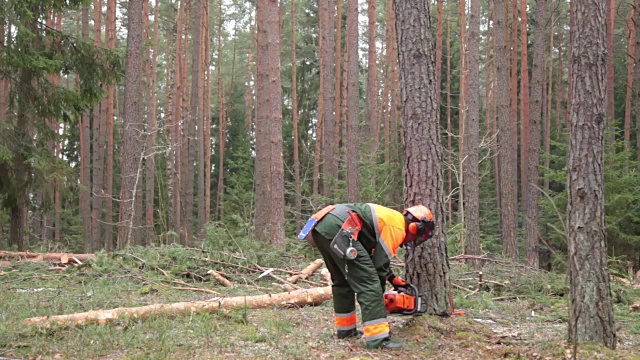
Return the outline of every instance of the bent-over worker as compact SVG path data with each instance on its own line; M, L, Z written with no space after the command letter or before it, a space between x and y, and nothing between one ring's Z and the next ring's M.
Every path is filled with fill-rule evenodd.
M313 215L299 234L299 239L305 239L318 248L331 275L337 337L343 339L357 336L361 334L356 327L355 297L360 305L366 343L368 348L399 349L402 345L390 340L390 327L384 303L385 282L389 281L396 290L407 286L403 279L394 275L391 269L391 258L396 256L399 246L416 247L431 238L434 227L433 213L426 206L418 205L408 208L401 212L375 204L359 203L328 205Z

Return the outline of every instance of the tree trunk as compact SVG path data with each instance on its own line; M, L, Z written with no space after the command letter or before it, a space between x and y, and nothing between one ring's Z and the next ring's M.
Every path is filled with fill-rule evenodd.
M550 160L550 143L551 123L553 99L553 72L554 62L553 58L554 44L554 36L555 32L554 23L555 13L551 12L551 21L549 55L549 64L547 82L548 86L547 99L547 111L544 120L544 133L543 137L544 149L544 168L549 170ZM549 190L549 178L547 175L544 180L544 190ZM553 0L552 7L553 7L557 1ZM560 89L556 87L556 92L560 92ZM557 75L560 77L561 73Z
M205 158L204 143L203 114L201 74L202 72L202 30L204 7L204 0L191 0L193 19L193 35L191 74L192 76L190 108L191 106L190 119L188 126L189 146L187 181L187 200L191 205L193 201L193 181L195 168L191 165L196 163L196 151L198 156L197 163L198 216L197 223L197 236L201 235L207 218L205 212L204 200L205 196L204 186L205 182L204 169ZM187 206L187 213L189 218L187 225L191 224L190 218L192 213L192 206ZM198 142L194 140L197 136Z
M571 95L573 91L573 76L572 69L574 45L575 27L575 10L576 0L570 0L570 29L569 34L568 73L568 90L565 99L567 104L564 113L564 121L568 129L569 126L569 116L571 109L572 104L572 100Z
M347 93L347 124L348 128L347 133L346 155L347 163L347 198L349 202L358 202L359 200L358 146L359 134L359 111L358 107L359 101L358 64L358 7L357 0L347 0L347 23L345 49L346 47L345 66L347 70L347 75L346 79L348 88ZM369 116L375 116L375 99L368 99L368 110ZM370 84L369 90L376 85ZM375 73L373 77L373 82L375 82ZM371 75L368 81L372 81Z
M634 103L634 107L636 122L636 139L638 166L640 169L640 71L635 71L635 75L634 97L635 101ZM635 67L640 68L640 36L636 36L635 49ZM636 11L634 15L636 35L640 34L640 11ZM635 0L635 8L640 9L640 0Z
M285 226L284 205L284 174L282 154L282 127L280 61L280 43L278 3L268 0L257 0L257 16L258 36L257 41L256 90L256 208L255 228L257 240L281 245L284 241Z
M334 141L334 111L338 111L339 106L335 106L338 102L335 97L335 61L336 57L334 45L335 45L335 18L334 9L336 0L320 0L319 4L320 38L322 53L321 52L322 62L320 72L323 79L323 92L319 95L323 97L324 114L323 145L324 160L323 195L331 197L332 191L332 183L338 179L338 155L335 150Z
M82 115L80 121L80 162L81 160L80 169L81 172L80 177L81 186L80 195L80 213L83 220L83 247L85 251L90 252L94 249L93 244L91 226L92 228L91 215L91 165L90 150L91 146L90 141L90 114L86 110ZM82 36L84 41L89 41L88 8L86 6L82 8Z
M181 121L182 125L181 142L180 172L181 182L181 211L182 227L180 232L181 236L181 243L189 247L192 239L193 223L193 205L194 167L192 162L189 166L190 147L189 138L193 135L189 130L191 120L190 116L189 77L190 72L189 67L189 34L192 3L187 0L183 19L184 25L181 70L182 79L181 80L181 92L182 100ZM194 81L192 76L191 81Z
M466 204L465 209L465 233L466 243L465 254L481 255L479 204L479 165L480 143L480 44L480 15L481 11L480 0L471 0L471 10L469 18L469 39L468 46L469 52L468 75L469 86L468 99L468 111L465 121L464 143L466 158L463 169L465 182L464 187ZM480 266L480 262L475 262L476 266Z
M98 249L102 248L102 200L104 196L103 186L104 174L104 160L106 127L104 121L106 115L102 110L101 103L96 103L93 108L93 124L92 128L93 140L92 151L93 149L92 195L92 235L93 249ZM98 46L102 46L101 26L102 14L102 0L93 0L94 9L93 13L94 29L94 45Z
M615 6L617 0L606 0L606 47L607 51L606 68L606 117L608 126L607 127L607 146L610 151L615 151L615 111L614 74L614 31L616 11Z
M367 15L368 13L368 65L367 96L367 105L365 115L365 121L368 125L369 129L368 137L369 137L369 155L371 160L375 161L375 156L379 147L379 139L376 135L380 126L377 113L378 103L377 75L376 42L376 0L368 0ZM357 59L357 43L355 47L352 51ZM351 20L348 20L347 25L348 29ZM349 31L347 28L347 37L349 40ZM355 68L357 72L357 62L355 62ZM357 39L357 26L355 30ZM351 50L348 44L347 49ZM356 14L357 12L357 3L356 5ZM357 80L357 74L355 78Z
M246 104L245 113L245 123L247 134L247 139L250 140L253 129L253 118L252 114L253 106L253 94L251 84L253 81L253 77L252 66L253 58L252 49L249 49L247 56L247 72L245 104Z
M114 86L108 86L107 91L106 126L106 136L107 146L106 163L105 196L104 203L105 209L105 234L104 236L105 248L108 252L113 249L113 190L114 148ZM108 49L115 49L116 45L116 0L107 0L107 4L106 43Z
M566 95L564 92L563 80L562 79L564 71L563 64L563 37L562 32L559 32L558 47L558 74L556 80L556 96L557 94L556 102L556 132L559 137L562 130L562 126L563 120L566 115L566 109L561 115L562 105L562 101ZM569 84L571 81L569 78ZM568 107L568 100L567 105ZM569 71L570 74L570 68Z
M529 183L526 189L528 193L526 196L528 204L524 209L526 236L526 264L531 267L537 268L539 264L538 254L539 222L539 187L540 142L543 108L544 77L546 42L546 0L538 0L536 7L536 17L535 42L533 48L533 64L531 90L531 98L532 102L530 120L530 137L528 153L528 178Z
M632 103L634 71L634 61L636 42L636 32L634 24L634 9L630 7L627 19L627 46L628 46L626 59L627 63L627 84L625 102L624 133L624 151L630 151L631 125Z
M450 37L451 29L451 20L447 17L447 38L446 42L447 50L447 86L446 90L447 94L447 143L448 145L447 158L449 166L447 166L448 180L448 190L447 194L448 202L448 218L449 224L453 224L453 209L452 205L453 201L452 196L453 187L452 178L452 166L453 162L452 143L452 133L451 110L451 35Z
M293 125L294 167L295 202L295 223L297 229L301 226L302 201L301 194L300 167L299 152L299 135L298 120L297 75L296 42L296 7L295 0L291 0L291 41L292 61L292 72L291 76L292 80L292 116Z
M605 231L603 158L606 122L606 91L604 87L606 74L605 3L597 0L576 2L575 15L574 51L572 67L573 81L569 158L567 166L568 172L568 193L567 212L570 291L569 338L572 343L593 342L615 349L616 338L607 261L607 248Z
M517 259L516 227L517 215L517 168L514 149L511 121L513 114L510 114L509 93L509 71L507 60L508 55L507 40L507 17L505 0L494 0L496 20L495 25L496 83L503 85L497 87L496 97L497 109L496 116L498 124L498 131L500 194L501 232L505 255L513 260ZM512 100L512 109L514 105Z
M212 73L211 68L211 61L210 40L211 36L210 23L209 1L205 1L204 5L205 9L203 21L203 40L204 42L203 46L204 52L203 56L204 62L202 65L203 69L203 85L204 89L203 100L203 113L204 139L203 143L204 149L205 162L202 166L205 176L205 197L204 201L205 205L205 211L206 223L211 217L211 154L212 150L211 137L211 77Z
M186 315L201 312L217 312L221 309L231 309L235 308L252 309L271 307L287 308L291 307L312 306L320 304L332 298L331 286L318 288L304 289L289 292L249 296L240 296L208 301L198 301L148 305L140 307L118 308L110 310L101 310L62 315L34 317L24 320L25 325L35 325L46 328L53 326L79 326L91 324L109 324L123 317L139 319L160 316L174 317L179 314ZM276 14L276 24L279 19Z
M404 195L405 205L423 204L431 208L435 216L436 224L433 239L406 255L408 281L423 289L428 313L435 314L447 313L449 309L449 268L446 236L444 224L444 201L442 172L440 161L442 154L439 126L439 116L435 88L436 83L434 54L430 20L429 2L425 0L394 0L396 20L397 37L403 117L403 127L405 162L404 169Z
M521 115L521 156L520 160L521 172L521 204L524 211L528 206L528 172L527 162L529 158L529 147L530 131L529 86L528 63L528 45L527 22L527 0L521 0L520 12L521 18L521 103L520 107Z
M220 1L219 6L218 19L219 17L218 28L217 81L218 97L218 113L219 123L218 127L219 135L219 142L218 140L219 152L218 183L216 197L216 220L221 221L222 219L223 207L223 197L224 165L224 146L226 142L226 116L224 106L224 97L223 84L221 75L222 63L222 27L223 23L222 14L222 1Z
M334 87L335 89L335 111L333 131L333 140L334 152L339 158L340 154L340 133L341 117L346 120L346 112L342 111L341 102L341 85L347 86L347 79L344 75L344 85L341 81L341 75L342 41L341 42L342 34L342 12L343 0L336 0L337 4L337 17L335 46L336 56L335 81ZM346 67L342 70L344 70L346 75ZM345 92L342 96L346 96L346 92Z
M119 229L119 248L136 243L133 238L134 232L135 203L138 199L138 193L142 191L141 170L143 156L142 147L144 143L143 128L140 119L142 119L142 78L143 64L142 60L143 40L143 0L130 0L128 10L127 43L127 61L125 77L124 132L123 131L124 141L121 171L120 216Z
M468 82L467 65L467 39L466 30L467 26L466 13L467 0L458 0L459 29L460 33L459 39L460 53L459 87L458 126L459 131L458 142L458 167L457 171L458 193L458 214L459 220L462 224L466 224L464 211L465 205L465 173L464 169L465 155L465 124L467 116L467 94ZM466 236L465 231L460 234L460 248L465 250Z
M151 76L150 83L150 95L148 105L149 116L148 117L148 126L147 151L148 155L145 160L146 170L146 241L145 245L150 247L153 243L155 238L154 225L155 173L155 149L157 132L156 105L157 62L158 44L159 5L156 0L154 12L154 31L152 56L150 60L150 72ZM151 40L149 33L148 40Z
M444 0L437 0L437 24L436 47L436 97L438 105L438 112L440 112L441 96L442 63L443 41L443 33L444 11ZM449 56L449 53L446 54Z

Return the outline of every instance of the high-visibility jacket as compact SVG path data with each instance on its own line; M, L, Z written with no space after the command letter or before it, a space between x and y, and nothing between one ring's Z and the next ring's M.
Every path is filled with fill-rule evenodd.
M382 278L392 273L390 267L391 259L397 255L398 249L404 242L406 235L405 219L401 212L379 205L368 203L348 203L343 205L348 209L357 214L363 222L363 226L358 235L357 240L360 241L371 257L378 273ZM331 240L340 230L344 221L330 212L328 212L314 229L323 236Z

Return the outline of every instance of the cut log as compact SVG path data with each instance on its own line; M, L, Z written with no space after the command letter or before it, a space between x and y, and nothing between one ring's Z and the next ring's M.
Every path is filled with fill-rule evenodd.
M297 283L300 279L306 279L313 274L316 270L320 268L324 263L323 259L318 259L314 261L311 264L301 271L301 273L287 278L287 280L293 284Z
M630 308L630 312L640 312L640 302L638 302L636 303L631 305Z
M218 272L214 270L208 270L210 271L206 272L212 276L223 285L226 287L233 287L233 285L229 280L225 278Z
M23 259L27 259L31 261L52 261L64 263L73 263L80 264L96 257L96 254L82 254L60 253L42 253L20 252L0 251L0 258L16 259L20 260Z
M250 296L242 296L226 298L217 298L206 301L198 301L163 304L156 304L139 307L119 308L108 310L100 310L63 315L33 317L24 320L25 325L35 325L48 328L54 325L65 326L81 326L89 324L107 324L119 319L129 318L134 319L146 319L152 316L162 316L173 317L179 315L207 312L214 312L220 309L243 308L250 308L254 309L270 307L287 308L317 305L332 298L332 292L331 287L322 287L318 288L304 289L291 292Z
M332 284L331 274L327 268L323 268L321 271L321 274L325 280L326 283L330 285Z

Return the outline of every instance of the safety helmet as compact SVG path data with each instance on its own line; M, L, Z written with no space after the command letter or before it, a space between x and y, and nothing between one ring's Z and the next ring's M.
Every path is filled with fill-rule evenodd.
M430 209L422 205L415 205L404 210L403 213L408 222L407 229L408 233L417 237L414 241L407 243L407 247L414 247L418 246L427 240L431 238L433 234L433 230L435 226L434 217Z

